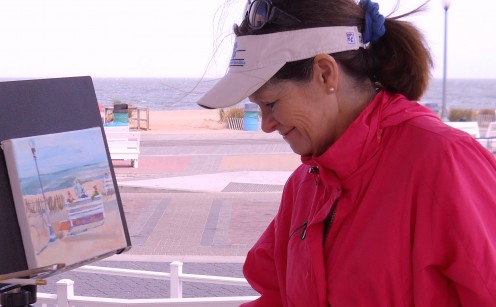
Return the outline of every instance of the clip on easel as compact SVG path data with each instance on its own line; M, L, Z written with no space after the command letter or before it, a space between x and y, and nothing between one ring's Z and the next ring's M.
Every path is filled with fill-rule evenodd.
M36 302L37 285L46 285L46 281L42 278L66 266L63 264L54 264L45 267L4 274L0 275L0 284L4 285L0 287L0 305L3 307L19 307L30 306Z

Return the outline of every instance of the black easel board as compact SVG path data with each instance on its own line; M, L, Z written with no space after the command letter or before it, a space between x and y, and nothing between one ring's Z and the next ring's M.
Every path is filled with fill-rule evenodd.
M103 130L103 126L99 111L98 104L91 77L77 77L31 80L0 82L0 140L83 129L99 126ZM21 235L18 223L3 152L0 149L0 269L0 274L27 270L27 265ZM111 174L115 182L115 173L111 162L107 144L104 138ZM115 190L122 218L124 215L121 200L116 185ZM131 243L124 217L123 221L127 243L130 248Z

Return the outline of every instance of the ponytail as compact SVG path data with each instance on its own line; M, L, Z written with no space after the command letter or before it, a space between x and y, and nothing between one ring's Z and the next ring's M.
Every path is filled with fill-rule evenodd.
M377 63L375 72L377 80L381 83L384 88L393 93L400 93L412 100L419 100L423 95L427 89L430 76L430 70L433 65L431 55L422 35L417 28L408 22L391 19L386 19L385 25L387 30L380 43L373 45L371 49L372 56L376 58Z
M360 80L364 78L368 78L374 83L379 83L387 90L393 93L400 93L411 100L420 100L427 89L430 77L430 70L433 65L432 57L422 34L416 27L409 22L398 20L401 18L422 11L427 3L427 2L418 8L406 14L392 18L386 18L384 23L386 30L384 34L380 38L373 42L365 49L358 50L352 54L350 52L333 55L343 68Z

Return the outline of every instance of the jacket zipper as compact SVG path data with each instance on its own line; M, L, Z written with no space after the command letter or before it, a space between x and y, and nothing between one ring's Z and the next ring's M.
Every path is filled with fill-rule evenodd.
M330 213L328 215L324 221L324 226L323 241L323 245L324 245L328 234L334 221L336 213L337 207L337 201L333 206Z
M300 235L300 239L303 240L306 238L306 231L308 222L306 221L305 220L304 224L299 226L291 232L290 237L291 238L297 231L302 230L301 234Z

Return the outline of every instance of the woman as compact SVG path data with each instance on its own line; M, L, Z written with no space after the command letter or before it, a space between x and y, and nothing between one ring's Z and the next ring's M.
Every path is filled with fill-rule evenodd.
M262 114L262 130L268 133L277 131L302 158L302 164L291 176L285 186L279 211L247 256L243 271L250 285L262 295L247 306L496 306L496 175L496 163L493 155L469 135L447 126L428 109L415 102L423 95L428 84L431 57L420 33L411 24L395 19L384 18L378 11L378 5L368 0L357 3L352 0L290 0L282 1L254 0L251 4L242 23L235 28L236 40L228 74L200 99L199 104L210 108L227 107L247 97L260 106Z

